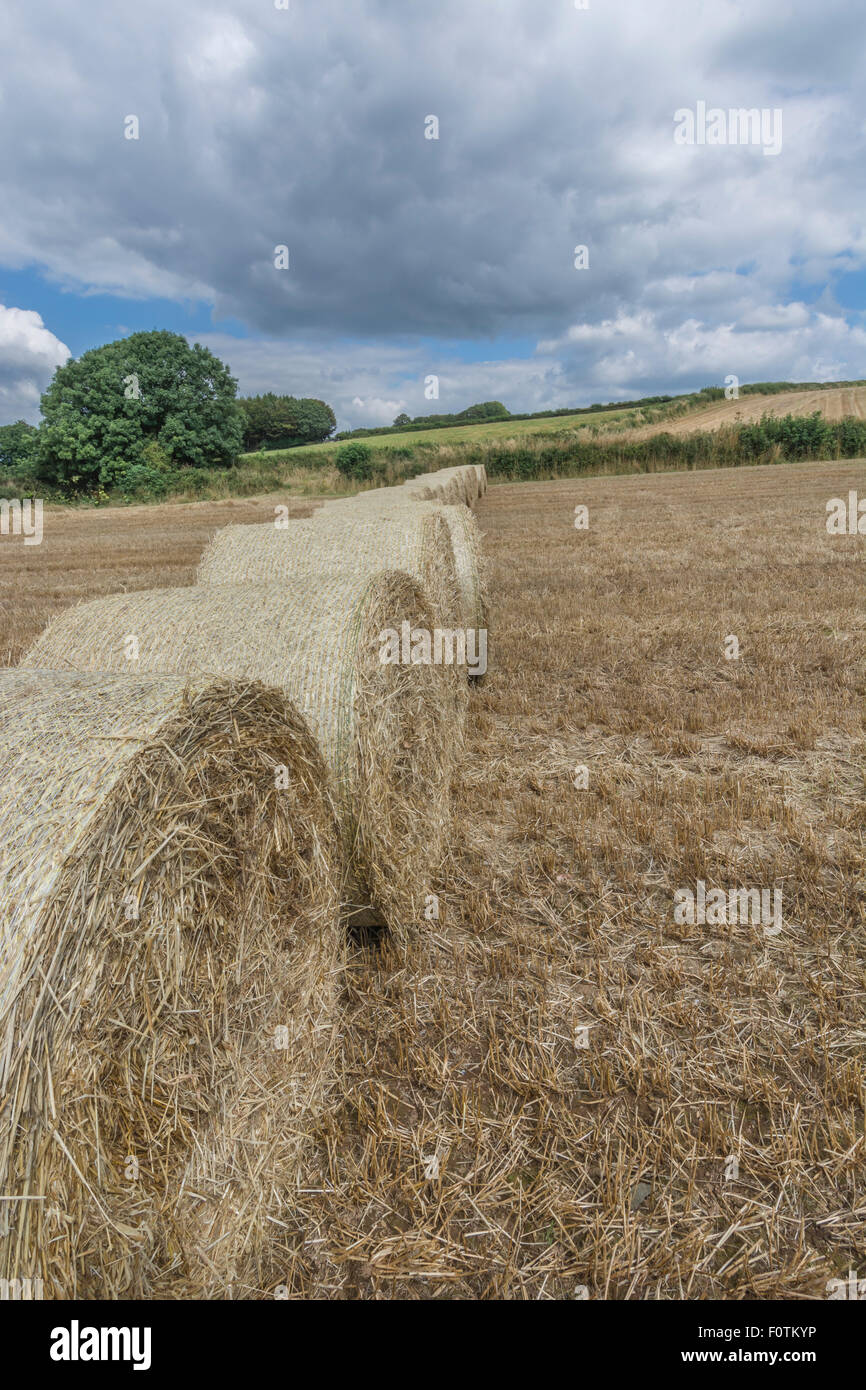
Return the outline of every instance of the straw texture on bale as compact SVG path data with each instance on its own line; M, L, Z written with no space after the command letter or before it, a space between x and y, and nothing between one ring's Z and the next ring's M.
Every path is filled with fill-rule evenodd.
M464 618L464 626L483 630L487 625L487 594L486 575L480 529L474 515L467 507L458 505L438 506L434 503L420 503L424 510L436 510L442 517L448 527L455 559L458 586Z
M476 468L470 465L463 465L416 476L403 485L408 491L424 500L436 500L446 503L463 503L472 507L479 494L479 477Z
M458 482L465 494L465 501L468 506L472 507L478 499L479 492L477 471L474 466L466 465L454 470Z
M422 475L404 485L407 491L421 500L435 500L446 504L467 503L466 493L459 479L451 474L450 470L441 470L437 473Z
M307 721L333 777L350 874L344 897L352 913L372 914L399 935L420 923L424 899L439 865L447 829L451 772L459 750L463 722L457 719L452 668L413 664L382 664L382 630L432 627L433 613L420 587L405 573L382 571L370 575L320 574L264 586L225 584L115 595L61 613L27 656L24 664L86 670L129 670L127 637L137 638L137 670L256 679L283 690Z
M287 526L261 525L230 526L218 531L203 556L198 575L199 585L278 583L317 574L338 572L368 574L384 569L404 571L422 585L442 626L451 626L457 620L460 604L456 565L449 529L441 517L410 508L389 515L340 513L290 521Z
M0 795L0 1191L8 1198L0 1215L0 1277L43 1279L45 1298L256 1297L282 1280L272 1241L289 1214L303 1141L326 1080L328 1044L340 958L338 834L324 765L305 725L281 693L259 685L18 669L0 672L0 733L4 748Z
M421 476L409 482L405 483L401 485L407 492L418 498L425 500L433 500L436 494L433 488L429 483L425 482L423 476Z
M386 504L422 501L436 501L443 505L462 503L472 507L486 490L486 471L483 465L467 465L452 469L443 469L433 473L419 475L399 485L369 489L350 497L333 500L326 505L336 510L368 508L376 510Z
M403 485L385 486L366 490L356 494L331 500L328 505L345 513L347 509L356 510L359 504L367 505L374 507L386 500L390 496L396 494L403 494Z
M426 500L432 500L438 491L441 496L446 486L443 479L438 485L434 485L432 473L418 475L412 479L407 481L402 485L406 491Z
M378 516L395 506L415 506L419 499L407 492L403 486L394 486L367 490L352 496L330 499L321 504L313 514L314 518L326 515L345 518L368 519Z
M473 514L466 506L418 500L406 496L400 488L386 490L391 496L373 498L368 502L366 493L356 500L359 511L389 518L420 512L438 515L448 528L454 561L459 600L460 623L465 628L486 629L488 606L484 559L480 530ZM345 515L345 504L327 502L313 516L309 525L323 524L339 510L339 515Z

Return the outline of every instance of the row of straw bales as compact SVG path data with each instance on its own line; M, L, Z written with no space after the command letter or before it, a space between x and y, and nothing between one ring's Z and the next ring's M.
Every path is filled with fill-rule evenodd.
M315 521L354 517L370 518L381 524L384 517L403 522L423 504L423 510L439 515L448 527L454 559L462 625L471 628L485 628L487 620L485 592L486 588L480 532L471 509L487 490L486 470L483 465L470 465L422 475L399 487L371 489L353 498L326 502L314 517Z
M398 941L417 928L448 842L450 780L461 750L468 695L465 673L449 666L381 661L382 632L487 624L478 527L470 509L487 486L482 468L450 469L323 507L307 521L226 529L214 536L193 588L117 594L67 610L49 626L16 670L0 672L0 728L8 750L0 787L0 1188L9 1199L0 1232L0 1278L42 1280L47 1298L261 1297L283 1280L278 1241L301 1172L306 1137L328 1090L347 922L383 923Z
M398 487L381 487L369 490L354 497L338 500L327 505L333 507L354 508L371 505L375 507L392 505L396 500L431 501L452 505L462 503L471 508L483 497L487 487L486 470L483 465L466 465L418 475Z
M340 533L336 523L341 520L357 525L362 520L380 529L389 523L395 527L395 534L418 523L412 519L425 514L438 517L448 530L450 545L443 548L449 567L453 562L453 581L459 601L455 611L443 606L441 612L445 625L459 624L467 628L486 628L486 587L481 539L476 519L466 505L446 504L436 500L414 500L400 488L384 489L390 496L370 502L371 493L361 494L356 500L357 506L349 509L343 501L325 503L312 519L322 536L330 535L332 545L338 541ZM323 523L327 523L330 529L326 532Z
M243 582L118 594L66 610L52 624L21 663L30 670L127 671L126 639L136 635L136 671L259 681L281 690L308 725L331 775L351 877L343 891L352 910L374 909L397 933L418 918L418 889L427 886L441 855L447 820L449 762L441 752L455 733L451 673L442 667L381 664L378 633L408 621L415 627L433 626L433 611L419 583L395 568L329 574L321 568L287 576L281 584L268 572L265 583ZM265 541L283 533L262 527Z

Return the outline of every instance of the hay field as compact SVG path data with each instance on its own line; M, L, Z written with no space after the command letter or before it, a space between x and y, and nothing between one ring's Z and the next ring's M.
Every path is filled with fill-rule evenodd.
M333 1105L320 1121L295 1210L287 1215L282 1277L292 1296L336 1298L673 1298L824 1298L827 1281L866 1264L864 1176L864 924L863 538L826 535L825 501L864 484L862 463L826 463L498 486L477 506L490 568L490 672L471 698L452 853L440 886L440 919L402 955L372 935L351 945ZM241 503L128 511L65 520L64 544L78 596L191 580L209 527L266 517ZM26 553L28 575L19 579L8 542L0 546L4 656L73 595L46 518L46 543ZM673 893L704 879L709 886L781 888L785 927L775 938L752 926L694 927L674 924ZM573 529L575 505L589 506L589 530ZM724 660L727 635L739 635L740 660ZM588 788L574 787L576 765L587 765ZM40 549L55 573L39 577ZM130 528L115 546L111 525ZM120 575L121 550L135 563Z
M491 564L491 672L473 700L458 811L462 831L443 890L443 922L405 966L363 949L353 959L343 1050L343 1103L322 1136L328 1163L309 1184L334 1189L309 1199L292 1249L291 1286L298 1293L375 1297L541 1297L674 1298L823 1297L827 1279L864 1262L864 1006L862 654L864 637L862 539L825 535L825 500L863 481L860 465L819 465L497 487L479 509ZM769 941L753 928L675 927L672 894L701 876L710 884L781 886L786 929ZM590 531L573 530L574 504L590 506ZM741 661L724 660L723 639L739 633ZM589 765L589 790L572 786L576 764ZM728 1157L739 1159L739 1178L724 1180Z
M639 439L664 432L679 435L702 430L714 430L724 426L758 422L764 415L776 418L788 415L807 416L817 411L832 422L848 416L866 418L866 386L837 389L792 391L771 395L745 395L735 400L723 400L699 407L673 420L621 431L623 439Z

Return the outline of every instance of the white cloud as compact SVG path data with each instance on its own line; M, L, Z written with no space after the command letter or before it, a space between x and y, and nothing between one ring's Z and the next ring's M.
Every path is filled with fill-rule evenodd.
M729 373L738 376L741 382L779 379L802 380L830 380L829 364L833 362L837 378L850 379L862 377L866 358L866 329L841 317L810 308L802 303L763 306L735 321L711 323L692 316L669 325L656 314L645 312L636 317L625 315L599 323L574 325L561 338L540 344L540 350L564 359L564 372L577 377L581 372L599 387L611 387L612 397L689 389L700 377L700 384L720 384Z
M356 396L352 402L359 424L379 425L384 422L390 424L395 416L405 409L405 401L397 399L389 400L375 397L365 401Z
M0 423L23 418L34 424L39 419L39 397L49 383L56 367L64 364L70 356L69 349L44 326L41 316L34 311L0 305Z
M576 394L553 357L512 358L482 362L465 362L416 347L384 347L375 343L291 343L233 338L222 333L196 337L227 363L238 380L240 395L256 394L270 390L286 394L323 397L334 408L340 429L391 424L397 414L406 411L410 416L456 412L480 400L501 399L514 411L530 411L576 403ZM440 395L438 402L425 399L425 377L432 373L439 377Z
M220 16L212 20L207 31L195 45L188 57L189 66L195 78L202 81L223 81L235 76L247 66L255 54L255 46L248 36L240 22L234 17Z

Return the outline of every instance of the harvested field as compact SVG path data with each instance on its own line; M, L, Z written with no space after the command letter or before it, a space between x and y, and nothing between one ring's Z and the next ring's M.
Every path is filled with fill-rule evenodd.
M352 943L333 1101L318 1124L299 1199L285 1215L280 1279L294 1296L329 1298L606 1298L824 1298L828 1280L866 1263L864 1161L863 652L863 538L826 534L825 502L864 485L862 463L826 463L498 486L477 507L490 569L490 666L485 685L472 691L451 858L438 886L440 917L400 955L378 937ZM701 881L725 889L761 887L782 891L784 927L776 936L752 924L691 926L674 921L674 894ZM182 535L184 509L168 509L163 542L194 571L201 540ZM6 584L7 620L15 631L16 605L38 617L26 590ZM573 528L575 505L589 506L589 530ZM46 618L59 603L47 587L38 599ZM739 660L725 660L726 638L739 638Z
M287 1259L294 1293L326 1297L572 1297L584 1286L592 1298L822 1298L828 1278L864 1262L864 1207L862 826L862 540L825 534L825 502L863 476L857 466L819 465L674 476L499 487L479 510L491 562L493 660L486 688L473 693L458 819L464 833L442 885L443 921L406 965L368 948L352 960L343 1055L343 1100L322 1132L322 1167L309 1184L329 1189L305 1205ZM673 923L673 892L703 876L709 884L781 886L786 928L778 939L749 926L690 928ZM742 646L739 664L724 660L724 637L738 632ZM572 529L575 504L590 505L590 531ZM589 765L588 790L574 788L576 765Z
M640 428L618 431L615 421L610 428L623 440L646 438L661 433L686 434L701 430L714 430L723 426L758 422L764 415L776 418L788 415L807 416L817 411L830 421L840 420L847 416L866 418L866 386L849 388L794 391L770 395L744 395L737 399L717 401L689 412L681 417Z

